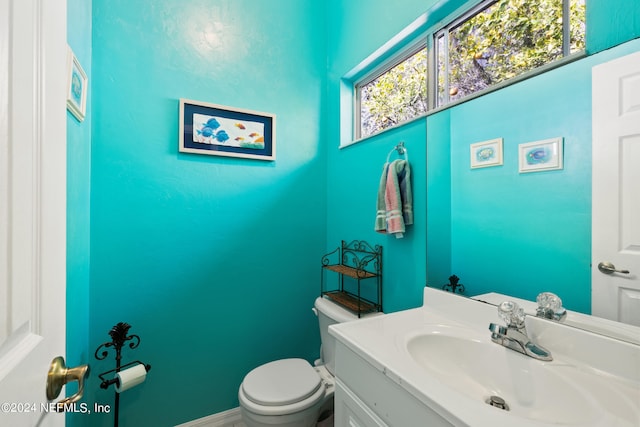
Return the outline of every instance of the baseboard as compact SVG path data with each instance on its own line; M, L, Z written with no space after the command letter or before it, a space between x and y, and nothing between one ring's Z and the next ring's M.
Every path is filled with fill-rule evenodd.
M234 408L229 410L198 419L176 426L177 427L246 427L242 420L240 408Z

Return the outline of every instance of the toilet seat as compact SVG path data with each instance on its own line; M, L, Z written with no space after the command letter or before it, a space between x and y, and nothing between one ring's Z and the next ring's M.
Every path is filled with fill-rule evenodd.
M273 361L258 367L247 374L242 385L247 398L257 404L268 406L281 406L296 403L306 399L315 393L321 385L320 376L305 359L292 358Z
M325 396L326 388L320 373L315 369L304 359L293 358L277 360L258 367L247 374L240 388L239 398L243 406L252 413L264 415L276 415L287 414L302 411L321 402Z

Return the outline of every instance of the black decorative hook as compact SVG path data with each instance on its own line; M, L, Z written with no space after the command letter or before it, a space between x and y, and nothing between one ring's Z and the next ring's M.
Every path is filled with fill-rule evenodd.
M453 275L449 277L449 282L451 283L446 284L441 288L444 290L449 291L455 293L463 294L465 292L465 288L463 284L458 283L460 279L457 275Z

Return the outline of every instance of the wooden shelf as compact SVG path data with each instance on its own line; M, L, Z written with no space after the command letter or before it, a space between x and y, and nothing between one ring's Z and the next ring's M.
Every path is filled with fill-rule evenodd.
M339 264L335 265L328 265L323 267L327 269L344 275L356 279L362 279L376 277L376 274L369 272L365 270L359 270L355 268L344 265Z
M342 291L332 291L324 293L330 299L334 301L344 307L356 313L365 313L375 311L377 311L377 307L375 305L351 295L349 293Z

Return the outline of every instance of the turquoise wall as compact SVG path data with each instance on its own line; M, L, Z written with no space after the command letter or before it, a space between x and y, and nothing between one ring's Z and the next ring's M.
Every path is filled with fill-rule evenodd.
M452 270L463 279L470 295L491 291L514 294L532 301L541 291L551 291L561 296L568 308L589 311L591 200L591 130L590 73L592 61L579 61L450 109L451 131L451 150ZM518 173L518 144L553 138L564 137L564 170L523 174ZM470 170L469 162L469 144L495 138L503 138L504 166Z
M123 351L124 361L139 359L153 366L145 383L121 395L121 426L174 425L238 406L237 391L244 374L261 363L285 357L301 357L311 361L319 356L319 331L311 307L319 291L319 264L325 249L326 220L325 155L321 146L325 79L324 5L289 0L155 1L93 0L93 93L94 97L91 196L91 310L89 347L93 349L110 338L106 333L120 320L132 325L130 332L141 337L140 347ZM178 153L178 123L179 97L276 114L277 161L273 162ZM92 401L111 405L114 389L103 391L94 384ZM112 354L106 361L93 361L94 374L115 367ZM111 425L113 414L92 417L90 425Z
M587 42L587 50L589 54L593 54L625 42L632 39L640 37L640 2L637 0L586 0L586 6L587 24L586 30Z
M344 135L349 135L350 129L345 132L341 125L350 123L350 96L343 91L352 84L342 78L346 75L350 75L364 63L374 63L383 58L376 55L376 51L417 19L421 20L412 31L414 35L434 24L461 5L462 1L447 2L403 0L390 7L388 1L378 0L343 1L333 0L328 2L330 10L341 10L327 21L328 79L327 85L328 173L327 247L336 246L342 240L362 239L383 246L383 284L384 312L390 312L421 305L426 278L428 220L437 224L448 223L448 211L439 211L432 216L427 215L428 203L442 206L437 195L444 193L448 196L448 180L427 181L427 173L437 177L439 172L425 169L427 154L426 136L429 127L426 119L419 119L399 128L380 134L348 147L339 149L340 142L348 143ZM405 142L412 167L414 203L414 225L409 226L403 239L376 233L374 229L378 185L383 165L390 150L400 141ZM448 140L443 140L443 145L429 146L429 159L448 161ZM434 255L433 262L441 262L443 257L448 260L450 249L439 244L428 251ZM401 38L393 41L400 47L412 40ZM448 275L435 274L434 280L445 280ZM449 235L448 231L433 231L437 234ZM347 99L341 106L341 97ZM392 159L399 157L394 152Z
M424 143L425 127L425 120L418 120L406 126L401 130L388 132L373 141L338 151L337 146L330 147L327 221L329 225L327 231L327 247L338 247L340 240L364 240L373 245L380 244L383 248L383 308L385 312L397 311L412 306L420 305L420 294L425 282L425 256L424 237L426 233L425 215L426 211L425 170L412 165L422 163L421 159L425 158L426 147ZM377 233L374 230L377 191L383 165L389 152L400 140L404 140L412 167L414 203L414 225L407 226L407 231L402 239ZM392 159L399 157L394 152Z
M124 361L139 359L153 365L146 382L122 395L120 426L173 425L237 407L237 389L245 373L259 364L282 357L318 358L319 333L310 307L319 290L319 258L343 240L363 239L384 246L384 310L390 312L421 305L423 285L440 286L455 272L472 294L495 289L530 298L539 290L557 290L568 307L588 312L590 233L590 67L639 48L638 33L636 1L588 1L588 51L594 55L507 88L407 124L340 150L345 133L340 124L351 114L341 101L350 82L343 79L407 26L418 21L417 33L436 24L466 2L401 0L391 7L383 0L330 0L326 2L231 0L141 1L69 0L69 42L89 75L91 87L87 119L81 124L68 116L68 363L91 363L92 371L86 402L112 405L113 391L99 389L98 373L114 368L113 357L97 362L92 355L115 323L125 320L142 339L139 349L124 349ZM178 101L181 97L272 113L277 115L277 162L267 162L177 153ZM377 185L387 153L401 140L407 145L413 176L415 223L401 240L373 232ZM515 154L519 143L557 136L565 138L565 170L519 176ZM505 142L505 166L470 171L468 144L501 136ZM71 416L69 425L109 426L114 415Z
M557 69L450 109L451 131L451 152L452 270L462 277L470 295L494 291L533 300L539 292L550 291L560 295L567 308L589 313L591 303L590 277L591 249L591 68L595 65L640 49L639 39ZM518 173L518 144L562 136L564 140L564 166L562 170L522 174ZM469 165L469 144L498 137L504 138L504 166L470 170Z
M90 326L89 318L90 266L90 229L91 165L92 91L89 89L85 119L81 123L69 112L67 112L67 239L67 291L66 314L67 323L66 344L66 361L68 366L90 363L93 353L88 347L88 341ZM89 86L92 82L91 0L67 0L67 36L68 44L73 50L89 79ZM66 387L67 396L74 394L78 390L75 382ZM77 415L67 414L67 425L74 425Z
M440 113L428 116L426 120L427 128L426 140L428 141L426 161L423 166L426 170L427 215L426 217L427 229L425 246L427 251L426 270L426 284L437 287L441 287L449 282L448 278L455 272L451 268L452 249L451 244L452 222L451 189L451 119L448 110ZM421 302L422 295L417 296Z

